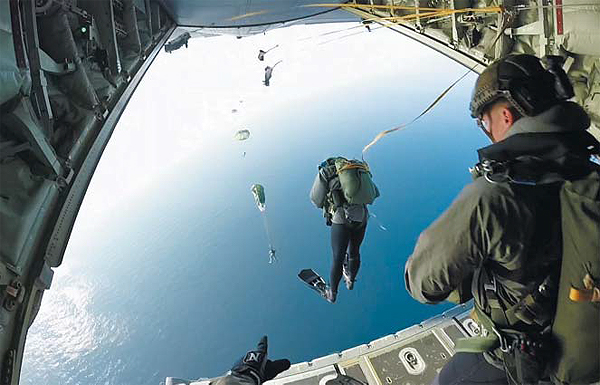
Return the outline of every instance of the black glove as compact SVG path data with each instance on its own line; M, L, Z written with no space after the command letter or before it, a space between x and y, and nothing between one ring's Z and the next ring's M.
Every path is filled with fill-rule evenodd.
M235 364L231 370L232 374L249 377L253 379L257 385L260 385L264 382L272 379L278 374L286 370L290 367L290 361L286 359L282 359L273 361L267 359L267 348L268 350L267 336L263 336L259 342L255 350L250 351Z

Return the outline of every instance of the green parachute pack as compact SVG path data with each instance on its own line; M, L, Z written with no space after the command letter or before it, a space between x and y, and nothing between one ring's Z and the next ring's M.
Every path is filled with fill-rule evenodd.
M600 173L593 172L585 178L572 181L565 181L560 193L563 241L563 254L559 284L557 306L552 329L552 337L558 349L553 360L550 364L550 373L555 383L562 384L588 384L600 381Z
M495 331L486 335L458 340L455 349L459 352L481 352L501 350L506 369L515 384L535 384L542 376L549 376L555 385L591 384L600 381L600 168L592 168L588 174L573 180L566 180L558 177L552 182L561 182L560 201L562 240L562 259L558 287L554 286L557 293L555 310L549 330L542 338L550 343L546 345L544 354L547 358L540 362L541 357L535 357L524 354L518 346L507 346L503 336L517 335L524 336L521 332L497 325L475 305L476 316L485 329ZM535 299L536 296L528 295L524 301L524 309L528 310L532 320L537 317L536 313L545 311L542 304Z
M360 161L355 159L351 160L341 157L336 157L333 162L341 187L345 200L350 204L372 204L376 198L380 195L379 191L372 179L372 175L366 162Z

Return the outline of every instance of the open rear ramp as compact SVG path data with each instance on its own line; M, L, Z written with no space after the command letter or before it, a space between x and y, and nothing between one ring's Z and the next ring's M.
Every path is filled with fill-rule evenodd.
M471 306L467 304L457 306L435 317L408 328L359 346L304 362L294 364L286 371L267 383L273 385L326 385L328 381L336 378L338 371L343 374L368 385L413 385L430 384L437 374L454 353L455 342L460 338L478 335L480 330L477 324L470 316ZM194 381L171 378L167 378L166 385L198 385L207 383L206 379Z

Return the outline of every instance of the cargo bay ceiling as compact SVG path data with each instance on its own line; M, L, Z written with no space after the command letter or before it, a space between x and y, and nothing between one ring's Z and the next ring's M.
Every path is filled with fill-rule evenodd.
M0 384L18 384L26 333L39 308L44 291L50 288L54 269L60 265L77 214L95 168L129 99L155 57L169 39L175 39L182 30L193 28L208 35L225 34L243 36L289 25L350 21L388 28L423 43L424 49L434 49L479 73L494 59L510 53L552 54L564 57L564 67L574 85L576 95L574 99L586 109L593 121L592 133L599 136L600 114L600 0L369 0L347 2L311 0L0 0Z

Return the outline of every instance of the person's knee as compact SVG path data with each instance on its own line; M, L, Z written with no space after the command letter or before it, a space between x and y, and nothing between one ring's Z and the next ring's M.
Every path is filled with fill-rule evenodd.
M350 249L348 253L348 262L351 263L355 263L360 262L360 253L358 248L354 249Z

